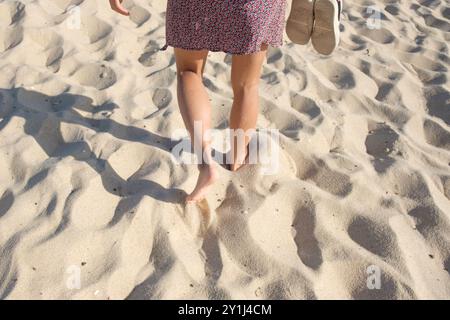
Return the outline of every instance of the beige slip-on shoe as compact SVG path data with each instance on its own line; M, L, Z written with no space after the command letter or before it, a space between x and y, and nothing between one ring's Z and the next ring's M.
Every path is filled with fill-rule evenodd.
M340 33L340 20L342 9L342 0L315 0L314 7L314 15L315 19L311 38L313 46L318 52L324 55L330 55L337 47L339 43Z
M308 43L311 37L314 21L314 0L292 0L291 10L288 18L286 28L286 32L288 37L292 42L297 44L304 45Z

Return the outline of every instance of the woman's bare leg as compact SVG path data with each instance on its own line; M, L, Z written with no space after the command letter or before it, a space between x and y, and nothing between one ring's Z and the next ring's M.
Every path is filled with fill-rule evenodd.
M234 94L234 99L230 119L230 128L232 133L232 143L231 156L232 162L230 166L232 171L237 171L243 164L247 154L247 147L251 137L246 134L244 143L238 143L238 137L234 134L239 128L244 132L249 132L250 129L255 129L259 110L259 85L262 66L266 58L267 48L265 44L258 53L247 55L233 55L232 62L231 81Z
M217 178L217 170L211 154L211 141L205 134L211 129L211 107L208 95L202 81L203 72L207 57L209 51L205 50L197 51L174 48L177 68L177 94L179 107L183 120L193 142L195 147L202 151L203 156L199 165L199 177L196 186L193 191L186 199L187 202L196 202L202 200L206 194L210 186Z

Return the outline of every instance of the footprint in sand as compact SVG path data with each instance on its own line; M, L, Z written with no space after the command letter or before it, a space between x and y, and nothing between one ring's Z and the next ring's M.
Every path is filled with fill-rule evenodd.
M450 9L449 7L445 7L441 9L441 13L443 17L449 20L450 20Z
M425 90L425 98L427 102L427 110L430 115L441 119L448 125L450 125L450 92L443 87L438 86Z
M20 26L15 26L13 27L0 27L0 53L11 49L15 47L21 43L23 39L23 28Z
M445 244L448 243L448 236L450 232L450 222L446 213L432 203L429 204L419 205L408 211L408 215L414 219L415 224L415 229L426 239L432 243L435 248L439 251L441 256L444 260L444 265L449 266L449 259L445 260L445 257L448 253L448 249ZM446 269L448 273L450 270Z
M435 28L441 31L448 32L450 31L450 23L442 19L436 17L430 12L425 12L421 13L422 11L417 9L417 13L422 16L424 20L426 25L430 27Z
M82 85L90 86L95 88L99 90L103 90L110 87L116 83L116 75L114 71L110 68L103 64L90 64L82 66L74 75L74 78Z
M83 30L86 32L89 39L90 44L93 44L99 41L108 37L111 33L113 29L111 25L95 17L90 16L89 19L85 19L83 22Z
M357 300L413 300L417 299L415 294L411 287L404 283L396 277L382 272L380 280L382 284L381 288L376 290L369 290L366 284L354 289L351 294L352 299Z
M7 27L17 23L21 21L25 14L25 5L18 1L3 1L0 5L0 30Z
M450 151L450 131L438 123L432 120L426 120L424 122L423 129L427 143L439 148L445 149Z
M385 6L385 11L392 15L396 16L399 15L400 11L399 7L395 4L389 4Z
M158 53L160 49L160 45L155 41L151 40L147 45L144 50L144 53L140 56L138 60L142 65L146 67L150 67L156 65L158 61L159 57Z
M337 90L345 90L352 89L356 87L356 82L354 72L347 67L343 64L336 62L332 60L320 60L312 64L329 82L331 82Z
M140 6L136 5L130 9L130 18L136 25L139 28L151 18L151 14L144 8Z
M269 48L267 55L267 63L269 64L273 64L283 59L283 52L278 48Z
M362 28L360 34L365 37L380 44L387 45L385 44L390 44L394 42L396 38L389 30L385 28L378 29L374 29Z
M422 83L426 86L430 86L445 85L447 82L447 77L446 73L442 72L437 72L421 69L413 66L415 71L416 71L418 77Z
M296 92L304 91L308 84L308 78L304 69L303 66L299 65L295 58L286 52L283 72L286 76L289 87L291 91Z
M435 207L429 206L418 206L409 211L408 210L408 215L414 218L417 230L422 234L426 234L435 229L438 225L442 225L442 220L440 216L441 212Z
M316 226L316 215L314 207L310 199L311 206L302 206L295 212L292 226L296 232L294 239L297 246L298 255L303 263L307 266L315 270L319 269L323 261L322 253L318 241L314 234Z
M397 46L396 47L397 50L400 50L409 53L417 53L424 52L425 50L423 46L416 45L412 45L408 42L399 42Z
M56 33L52 31L46 30L30 30L30 37L39 48L35 54L30 56L30 60L36 64L50 68L54 72L58 71L62 56L64 55L63 44L64 42L61 36Z
M112 49L114 38L112 35L113 27L109 24L100 19L93 16L86 16L82 14L82 30L87 36L89 40L89 50L92 52L98 52L107 55L108 53L107 51ZM84 43L80 45L86 46ZM86 48L83 49L86 50Z
M420 69L428 71L437 72L447 72L448 68L443 64L439 62L438 55L434 54L437 58L429 58L424 55L418 55L413 53L401 52L396 52L396 54L400 59L406 63L411 64L415 68L420 70Z
M300 113L307 116L310 120L314 120L315 119L321 115L321 110L314 100L307 97L301 95L297 93L293 93L292 95L291 93L291 107Z
M152 100L155 106L160 110L165 108L169 106L172 101L172 94L170 90L163 88L157 88L153 93Z
M405 168L396 166L396 170L391 170L387 172L385 189L391 193L399 196L404 197L411 199L422 199L429 198L431 194L427 184L423 176L420 172L413 171L409 168Z
M6 29L7 31L7 27L13 28L17 28L17 24L22 20L25 15L25 5L18 1L3 1L0 5L0 40L2 39L1 36ZM1 40L0 45L2 41Z
M348 234L353 241L370 252L382 258L389 258L396 259L399 255L398 248L395 235L389 226L380 223L363 216L356 216L350 223L347 229Z
M350 36L351 44L348 45L350 49L350 50L357 51L363 50L367 48L367 41L361 37L357 35L352 35Z
M372 161L374 167L377 172L384 172L393 164L395 160L390 156L394 151L395 146L399 138L398 134L388 126L383 124L375 124L369 127L369 133L367 136L365 143L366 148L366 152L375 158Z
M171 103L173 99L172 94L170 90L165 88L154 88L156 89L146 90L141 92L135 95L133 100L136 106L134 107L130 107L131 114L134 118L139 119L150 119L159 116L169 110L167 108ZM153 105L149 106L149 101L153 101Z
M294 140L298 140L303 124L297 115L291 111L282 109L278 107L270 100L262 99L260 106L261 114L266 118L269 123L273 123L280 132L282 134Z
M343 198L351 193L353 186L348 175L333 170L321 159L314 160L301 157L301 158L296 159L297 169L297 177L303 180L311 180L321 189L332 194ZM291 155L295 160L296 155Z

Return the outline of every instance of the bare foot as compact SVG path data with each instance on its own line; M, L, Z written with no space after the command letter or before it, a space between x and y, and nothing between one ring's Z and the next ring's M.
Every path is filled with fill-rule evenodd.
M244 160L235 159L234 163L231 163L229 166L230 171L235 172L248 162L249 152L249 147L248 145L245 152L245 156L241 157L241 159L243 158Z
M235 172L242 167L245 163L240 164L236 163L232 163L234 164L230 164L229 167L230 171Z
M211 186L218 178L218 174L217 169L214 164L201 164L199 167L199 175L196 187L191 194L187 196L186 201L188 203L195 203L200 201L204 199L208 191Z

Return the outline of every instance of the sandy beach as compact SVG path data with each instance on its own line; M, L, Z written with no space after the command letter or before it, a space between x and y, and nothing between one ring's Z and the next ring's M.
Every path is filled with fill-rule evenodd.
M278 130L277 171L265 173L262 164L247 165L234 174L220 166L220 179L204 201L196 205L185 205L184 198L196 185L197 166L175 161L172 152L178 141L173 134L184 128L177 104L175 60L171 46L164 52L166 1L135 0L124 2L131 11L130 18L113 13L106 0L42 0L26 1L0 0L0 299L450 299L450 83L449 78L450 4L448 0L417 1L345 0L340 48L330 57L318 55L311 46L294 45L286 36L283 48L270 48L263 72L258 128ZM224 53L210 52L204 79L213 107L213 126L220 133L226 131L233 95L230 85L230 56Z

